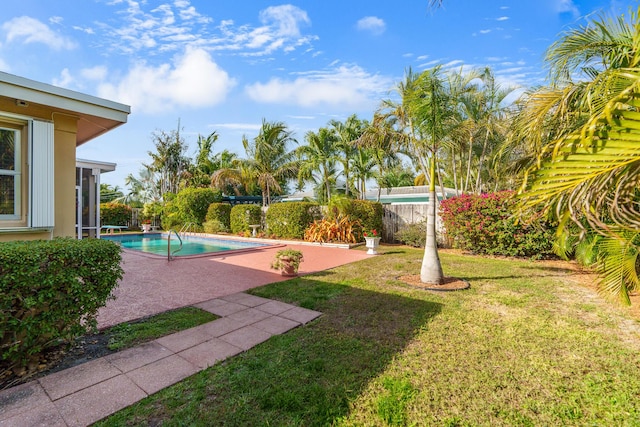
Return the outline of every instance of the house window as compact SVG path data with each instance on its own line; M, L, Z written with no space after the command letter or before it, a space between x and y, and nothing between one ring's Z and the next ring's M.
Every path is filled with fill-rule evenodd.
M25 219L24 214L26 209L25 202L23 195L25 188L25 178L23 177L24 167L24 162L26 151L26 145L24 141L26 124L12 123L8 121L0 120L0 227L7 225L10 226L19 226Z

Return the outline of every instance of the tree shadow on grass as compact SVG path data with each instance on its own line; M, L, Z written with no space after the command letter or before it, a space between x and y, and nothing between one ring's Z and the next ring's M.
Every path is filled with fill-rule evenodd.
M301 305L311 305L324 314L311 323L274 337L246 352L214 366L115 415L107 424L117 424L121 421L136 424L153 423L239 426L260 425L329 425L349 414L349 404L362 393L370 381L382 374L394 357L404 350L421 328L441 311L441 304L397 295L375 292L348 286L307 279L299 279L253 290L254 294L272 298L289 288L289 296L281 299ZM311 293L332 295L328 298L313 297L304 288Z

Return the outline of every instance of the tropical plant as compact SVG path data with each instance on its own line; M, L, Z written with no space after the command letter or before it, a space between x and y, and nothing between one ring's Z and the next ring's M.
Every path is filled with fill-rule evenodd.
M331 242L354 243L358 241L357 236L361 228L360 222L356 220L351 220L349 216L338 214L337 216L314 221L305 231L304 240L312 242Z
M297 142L284 123L280 122L267 122L264 118L259 134L251 141L244 137L242 142L247 158L234 161L232 167L218 170L212 177L212 184L221 189L230 184L235 185L248 185L248 183L257 183L261 191L263 199L263 206L269 205L273 194L282 193L287 180L295 177L299 168L299 163L296 159L295 151L288 151L288 144Z
M596 267L603 277L599 288L607 295L616 295L622 302L629 304L629 291L639 287L638 266L638 234L640 227L640 213L637 188L640 172L640 7L628 16L613 18L602 15L587 24L567 32L548 49L546 59L550 68L551 86L542 88L528 96L518 123L521 133L529 134L539 147L536 163L529 171L521 191L521 213L535 208L559 219L562 227L571 221L577 226L605 236L598 244L602 251Z
M340 157L337 150L337 138L335 133L331 130L327 128L321 128L316 132L309 131L305 137L307 144L299 146L296 151L300 161L300 166L298 172L298 179L303 182L307 181L311 181L317 184L322 190L319 194L318 200L321 204L329 201L331 197L331 191L335 184L338 173L336 165Z
M157 131L152 134L152 139L156 150L147 152L153 161L150 164L145 166L152 172L156 174L159 191L161 196L167 192L176 193L180 190L180 183L183 178L184 173L188 171L190 164L190 160L186 155L188 147L186 143L180 134L180 122L178 122L178 128L169 132L161 131Z
M365 132L362 139L366 145L375 144L382 140L391 141L391 146L403 151L413 159L428 182L431 205L427 217L427 236L420 276L423 283L434 284L444 284L444 277L437 250L435 213L437 208L436 187L437 156L449 130L449 125L454 114L453 102L440 66L436 66L417 75L409 69L405 76L405 80L397 85L397 90L400 101L384 100L381 113L374 117L373 132Z
M360 120L355 114L348 117L344 123L336 120L329 121L329 125L335 133L337 139L336 144L336 148L340 153L339 160L342 165L343 171L342 171L345 181L345 193L348 197L351 192L351 165L357 149L355 143L362 134L368 125L367 120Z

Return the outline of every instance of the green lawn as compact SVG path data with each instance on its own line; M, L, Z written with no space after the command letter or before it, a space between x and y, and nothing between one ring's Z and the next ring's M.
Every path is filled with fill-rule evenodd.
M445 274L469 279L473 288L463 292L437 293L416 290L396 280L397 276L419 273L422 251L401 247L382 247L384 254L329 271L255 289L252 293L322 311L324 315L310 324L275 337L253 349L195 375L116 414L97 425L110 425L341 426L409 425L460 426L640 425L640 342L636 330L639 324L622 310L605 303L591 291L573 283L571 270L537 262L487 258L441 253Z

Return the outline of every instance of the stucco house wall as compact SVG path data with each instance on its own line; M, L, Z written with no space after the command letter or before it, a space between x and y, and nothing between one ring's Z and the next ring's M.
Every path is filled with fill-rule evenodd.
M0 72L0 129L4 119L7 124L12 120L25 124L23 142L23 155L20 162L22 169L21 201L20 218L0 215L0 241L44 239L60 236L76 236L76 147L126 122L130 110L129 106ZM41 176L40 165L51 160L49 154L43 155L40 150L41 144L37 140L42 133L37 127L41 125L52 132L53 138L52 146L45 141L43 146L51 148L53 159L52 164L53 185ZM45 219L35 219L40 210L44 212ZM47 216L47 208L53 213Z

